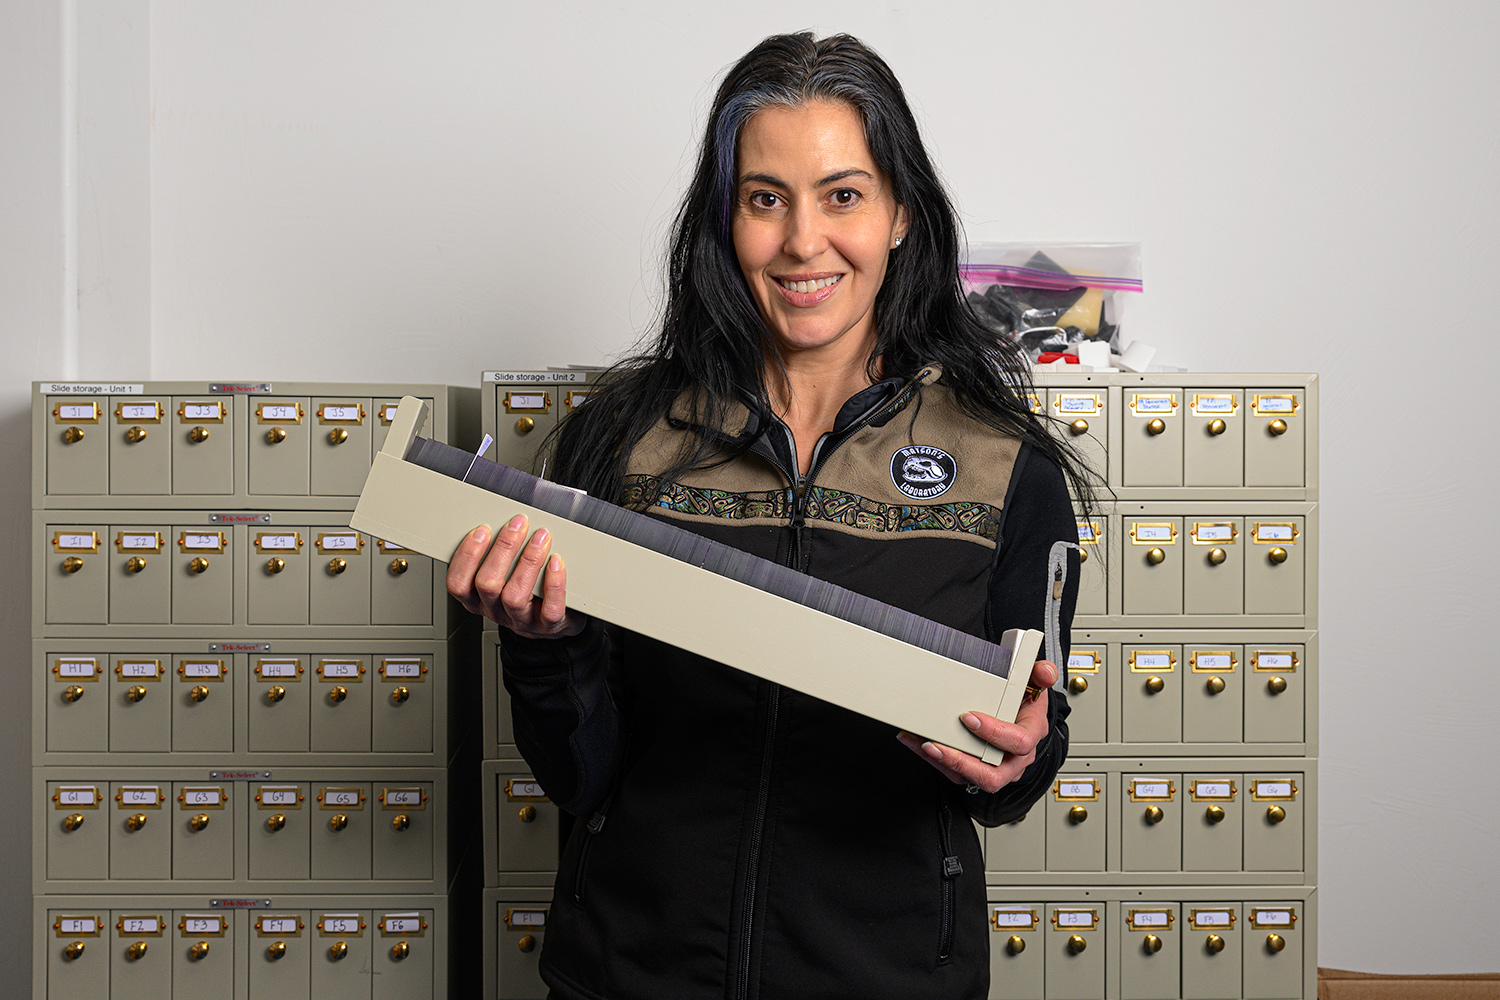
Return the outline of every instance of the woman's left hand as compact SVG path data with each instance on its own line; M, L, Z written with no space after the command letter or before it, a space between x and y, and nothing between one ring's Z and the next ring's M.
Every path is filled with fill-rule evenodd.
M906 731L897 733L898 740L954 782L973 786L983 792L992 793L1016 780L1035 759L1035 751L1048 732L1048 689L1057 681L1058 671L1053 663L1042 659L1033 666L1030 683L1042 692L1034 701L1024 699L1014 724L977 712L967 712L960 718L964 725L986 742L1006 753L999 764L987 764L971 754L929 741L924 742Z

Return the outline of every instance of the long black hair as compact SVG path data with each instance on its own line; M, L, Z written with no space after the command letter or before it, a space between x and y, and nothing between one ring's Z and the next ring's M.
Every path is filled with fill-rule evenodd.
M758 111L773 107L799 107L815 101L842 102L858 112L869 149L907 213L908 228L901 246L890 254L886 275L874 301L875 344L866 366L871 379L917 374L924 365L937 364L963 410L983 423L1028 442L1061 466L1082 505L1091 507L1091 475L1072 449L1047 431L1046 419L1032 413L1030 367L1017 348L985 328L968 307L959 279L961 233L954 210L928 155L900 84L881 56L846 33L816 40L810 32L767 37L729 69L712 104L692 183L676 216L667 269L667 297L660 326L637 354L614 366L585 405L560 425L548 447L557 479L605 499L617 500L625 463L634 445L680 399L696 426L722 427L731 405L748 394L769 413L767 358L780 358L739 267L731 231L735 199L737 151L743 126ZM722 441L690 436L673 469L655 470L668 483L686 469L725 459Z

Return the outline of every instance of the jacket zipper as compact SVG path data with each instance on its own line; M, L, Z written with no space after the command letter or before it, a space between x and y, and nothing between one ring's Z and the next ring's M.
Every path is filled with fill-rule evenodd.
M938 963L945 963L952 953L955 925L955 891L954 880L962 874L962 866L957 856L953 853L951 834L951 813L948 803L944 799L939 812L940 847L942 855L941 904Z
M760 855L766 810L768 805L770 780L779 707L780 685L769 684L766 728L764 732L760 781L747 859L744 897L741 908L741 929L739 953L739 969L735 994L736 1000L748 1000L751 974L750 955L753 934ZM793 531L788 566L803 572L803 536L808 485L820 469L823 447L831 435L825 432L815 445L807 476L802 476L796 464L796 445L790 429L782 424L793 459L793 468L781 470L791 484L793 496L791 524ZM951 939L951 887L945 877L945 940ZM846 438L882 408L876 405L846 430ZM943 831L944 849L947 854L948 831L945 824ZM945 944L944 958L952 943Z
M575 870L573 893L575 901L582 902L589 855L594 838L602 831L606 821L606 811L610 803L607 798L586 823L586 831Z

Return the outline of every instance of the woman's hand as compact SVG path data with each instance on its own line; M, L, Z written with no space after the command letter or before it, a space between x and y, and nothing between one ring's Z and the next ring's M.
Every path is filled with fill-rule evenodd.
M1042 692L1034 701L1024 699L1014 724L1004 722L986 714L975 712L966 713L960 718L964 725L986 742L1004 751L1005 755L999 764L987 764L971 754L929 741L923 742L908 732L897 733L898 740L954 782L973 786L980 791L992 793L1016 780L1035 759L1035 750L1048 733L1048 689L1057 681L1058 673L1053 662L1042 660L1034 665L1030 683Z
M491 546L489 525L476 527L459 546L450 563L446 579L447 591L469 611L482 615L526 638L553 638L576 635L587 625L587 616L566 608L566 568L560 556L550 555L550 533L541 528L525 543L527 520L519 514L498 532ZM533 594L538 576L543 575L542 598Z

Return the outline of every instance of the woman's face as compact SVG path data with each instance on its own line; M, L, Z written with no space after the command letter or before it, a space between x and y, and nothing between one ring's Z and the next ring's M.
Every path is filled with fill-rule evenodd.
M884 278L889 252L906 230L906 216L867 146L859 114L843 103L816 102L793 108L773 108L757 112L743 127L738 154L736 199L732 230L737 259L758 309L787 361L801 352L813 352L821 358L863 365L874 342L873 305Z

